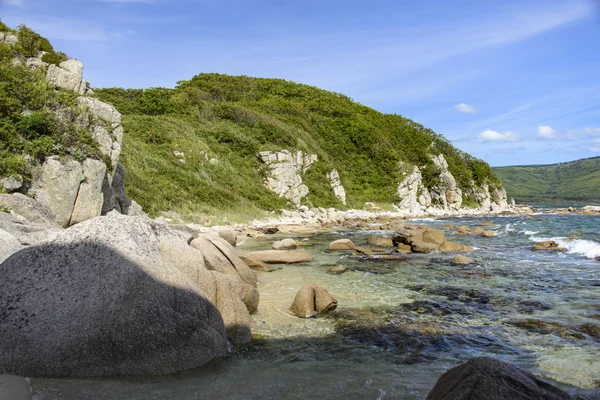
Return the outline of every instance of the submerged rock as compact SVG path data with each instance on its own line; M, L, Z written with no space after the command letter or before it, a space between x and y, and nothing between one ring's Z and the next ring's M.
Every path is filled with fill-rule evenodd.
M240 256L240 257L246 264L250 269L257 271L267 272L271 272L282 269L280 267L273 266L246 256Z
M339 275L347 271L347 268L342 266L337 265L339 266L334 266L330 268L327 272L327 274L334 275Z
M330 295L326 289L316 285L306 285L297 293L290 309L297 316L301 318L309 318L317 316L319 314L324 314L334 310L337 306L337 300Z
M427 400L468 400L472 399L501 400L509 399L514 400L530 400L534 399L555 400L566 400L571 398L568 394L510 363L487 357L477 357L446 372L439 378L431 392L427 395Z

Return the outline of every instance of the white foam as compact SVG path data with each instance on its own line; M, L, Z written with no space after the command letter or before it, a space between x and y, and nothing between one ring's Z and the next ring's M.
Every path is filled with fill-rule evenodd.
M534 235L540 232L538 231L533 231L523 230L525 231L520 231L520 233L530 236L528 235Z
M559 246L567 249L567 253L572 254L576 254L584 256L588 258L593 259L600 256L600 243L593 241L589 240L577 239L570 239L563 237L544 238L542 237L531 236L530 239L535 242L549 241L550 240L555 241Z

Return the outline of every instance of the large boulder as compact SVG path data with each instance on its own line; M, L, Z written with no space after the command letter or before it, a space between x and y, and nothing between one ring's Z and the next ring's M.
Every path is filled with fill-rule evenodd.
M418 229L415 227L402 227L395 231L392 237L393 242L400 244L411 245L413 241L423 241L423 231Z
M0 212L0 228L14 236L23 245L30 245L39 242L43 240L47 240L55 236L63 230L57 225L43 224L31 222L24 217L16 213L11 211L11 213Z
M249 252L245 256L264 263L271 264L281 264L298 263L310 261L312 258L309 252L303 249L298 249L294 250L269 250Z
M113 213L109 216L90 219L63 231L54 239L19 251L3 263L0 287L0 368L7 372L31 377L88 376L161 375L197 367L215 358L227 354L227 339L237 342L249 339L249 319L239 283L242 279L205 268L207 255L187 245L189 236L144 218L134 218ZM236 332L227 332L222 315L232 315L231 319L247 324L235 326Z
M50 64L47 70L46 77L47 80L54 85L60 88L71 91L81 95L85 93L87 84L83 78L83 64L77 60L67 60L59 64L61 65Z
M532 250L537 251L541 250L560 251L565 251L568 249L560 247L559 246L555 241L549 240L550 241L545 241L539 242L533 246L532 245Z
M530 400L534 399L547 400L566 400L572 398L568 394L544 381L510 363L487 357L476 357L465 363L449 370L440 377L432 390L427 396L427 400L469 400L473 399L498 400L510 399L515 400Z
M317 316L319 314L324 314L334 310L337 306L337 300L330 295L326 289L316 285L306 285L297 293L290 309L297 316L301 318L309 318Z

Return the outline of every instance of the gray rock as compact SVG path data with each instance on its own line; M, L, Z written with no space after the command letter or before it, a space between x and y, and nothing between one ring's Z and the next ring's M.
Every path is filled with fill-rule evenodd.
M2 229L0 229L0 264L13 254L20 250L24 248L24 247L16 237Z
M102 186L106 172L106 165L100 161L87 158L83 163L83 170L84 180L81 182L75 203L72 212L69 225L72 225L100 215L102 210L103 200Z
M54 64L49 64L46 74L46 80L57 87L77 93L80 93L82 85L82 75L77 73L66 70Z
M113 106L103 102L95 98L89 97L85 97L81 96L77 98L78 105L86 107L85 108L94 115L110 123L115 128L121 125L121 115Z
M309 191L307 186L303 183L301 175L307 171L318 158L316 154L306 154L301 151L292 153L288 150L282 150L278 152L271 152L267 151L258 153L259 158L268 168L268 173L264 181L265 187L278 195L287 199L295 205L300 206L302 199L308 195Z
M83 75L83 64L78 60L74 59L70 59L62 62L59 65L59 67L67 71L78 75L81 76Z
M11 46L17 43L18 43L18 37L14 34L12 34L8 33L10 34L5 34L4 39L4 44L7 45L11 45Z
M472 399L501 400L507 399L520 400L542 399L547 400L566 400L572 398L567 393L537 378L533 375L509 363L491 358L485 357L478 357L449 370L440 377L432 390L427 396L427 400L468 400Z
M78 194L80 185L84 178L83 169L81 164L74 160L67 161L64 165L57 157L50 157L39 167L34 171L31 190L29 191L41 205L51 210L56 216L56 220L58 224L64 227L68 226L71 219L74 204Z
M54 237L63 230L57 225L40 224L31 222L22 216L13 212L9 213L0 212L0 228L17 238L22 245L30 245L41 241L50 239Z
M24 217L29 221L35 223L48 225L52 227L58 227L55 215L48 209L32 198L20 193L15 193L13 194L0 194L0 205L6 207L15 213Z
M20 175L15 177L11 176L12 177L8 177L0 179L0 184L5 191L11 192L20 189L23 185L23 179Z
M219 311L210 298L218 290L203 289L189 276L190 272L179 268L180 261L166 254L159 243L177 239L178 235L151 223L142 218L113 215L87 220L64 231L51 241L22 250L2 264L3 278L0 282L0 366L9 373L34 377L87 376L163 375L200 366L212 359L227 354L226 330ZM205 274L200 257L197 262L197 271ZM187 258L186 263L192 263L193 259Z

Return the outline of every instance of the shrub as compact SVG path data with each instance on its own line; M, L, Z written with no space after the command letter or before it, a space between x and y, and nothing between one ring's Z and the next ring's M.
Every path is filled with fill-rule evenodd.
M17 45L22 51L22 55L26 57L36 57L40 51L44 51L50 53L54 53L54 49L48 40L44 38L29 28L24 25L20 25L17 29L17 36L19 41Z
M62 62L67 60L68 58L66 54L62 52L51 52L44 54L41 59L42 61L50 64L54 64L58 65Z

